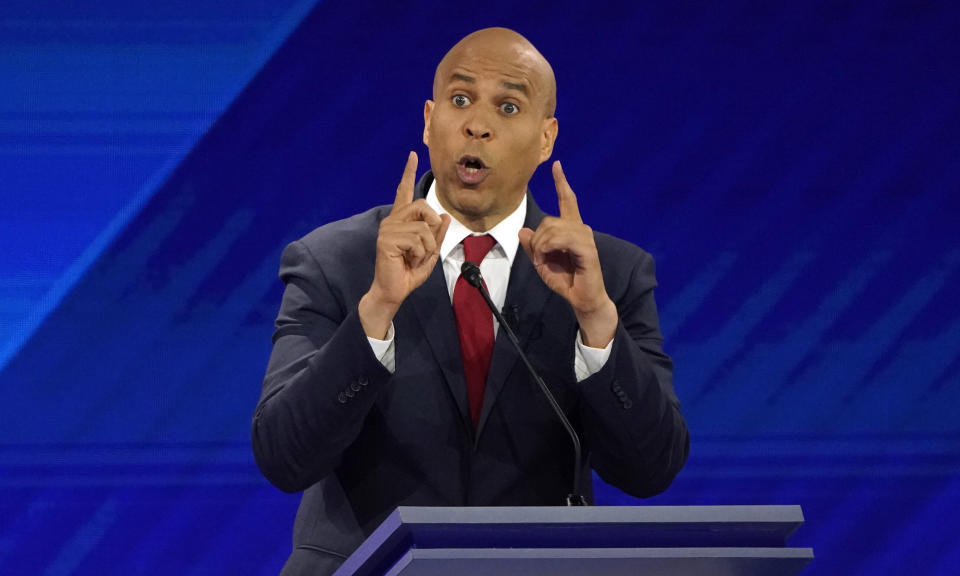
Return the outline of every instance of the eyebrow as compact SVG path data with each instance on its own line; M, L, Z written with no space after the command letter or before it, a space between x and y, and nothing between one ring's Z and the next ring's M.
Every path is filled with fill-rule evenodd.
M526 85L521 83L507 82L505 81L500 84L505 88L521 92L525 95L529 95L529 93Z
M525 95L529 96L529 91L526 84L513 82L505 81L501 82L501 86L507 89L514 90L522 93ZM476 79L470 76L460 73L453 73L451 77L451 81L457 80L471 84L476 84Z
M468 83L474 84L476 81L474 78L460 73L453 73L451 77L451 81L458 80Z

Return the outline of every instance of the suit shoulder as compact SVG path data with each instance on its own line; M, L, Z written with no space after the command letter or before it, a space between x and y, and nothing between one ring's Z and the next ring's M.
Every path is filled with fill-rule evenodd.
M652 256L645 250L633 243L606 233L594 231L594 235L595 241L601 260L614 260L621 263L627 261L635 263L641 263L648 260L652 260Z
M605 285L609 294L614 301L618 302L629 294L635 291L642 293L651 290L657 285L654 260L651 254L638 246L626 240L605 233L595 232L594 234Z
M309 247L322 242L328 242L347 237L351 239L360 239L366 237L376 238L380 222L389 214L390 205L376 206L365 211L346 218L323 224L297 240Z
M380 223L389 213L391 206L376 206L364 212L319 226L295 242L303 247L318 262L330 261L349 262L353 259L368 259L375 255L376 241Z

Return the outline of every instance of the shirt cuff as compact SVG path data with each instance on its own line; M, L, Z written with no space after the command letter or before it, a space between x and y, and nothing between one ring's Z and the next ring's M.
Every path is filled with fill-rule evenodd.
M575 351L575 360L574 365L577 382L580 382L588 378L602 369L608 360L612 349L613 339L603 348L595 348L587 346L583 344L579 329L576 336Z
M373 338L368 336L368 341L375 356L392 375L395 371L395 365L394 326L391 321L388 331L384 340Z

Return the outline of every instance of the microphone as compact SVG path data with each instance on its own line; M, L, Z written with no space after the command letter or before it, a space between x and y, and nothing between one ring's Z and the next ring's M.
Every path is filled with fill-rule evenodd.
M478 289L487 305L515 348L530 374L538 385L571 438L574 450L574 467L572 493L567 496L566 502L568 506L584 506L588 505L586 500L580 492L580 478L582 457L580 439L555 398L543 380L533 367L523 350L510 324L506 322L492 301L486 288L479 267L474 263L466 260L461 267L461 274L468 283Z

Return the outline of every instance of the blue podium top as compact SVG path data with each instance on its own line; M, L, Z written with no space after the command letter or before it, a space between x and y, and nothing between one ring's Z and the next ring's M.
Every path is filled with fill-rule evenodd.
M608 549L671 548L700 549L735 548L739 549L784 548L787 540L804 521L800 506L627 506L621 507L398 507L346 561L337 572L337 576L354 575L370 576L382 574L410 549L476 550L483 549Z

